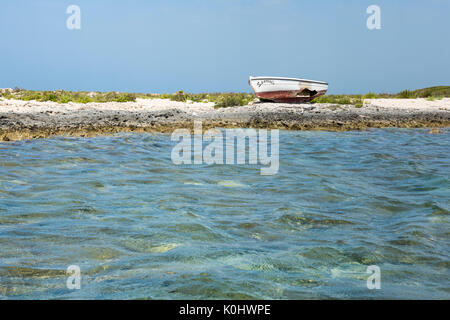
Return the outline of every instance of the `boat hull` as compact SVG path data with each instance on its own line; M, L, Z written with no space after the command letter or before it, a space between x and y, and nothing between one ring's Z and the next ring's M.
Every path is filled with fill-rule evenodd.
M290 103L301 103L308 102L326 93L328 89L328 84L324 82L302 79L272 77L250 77L249 83L258 98L275 102Z

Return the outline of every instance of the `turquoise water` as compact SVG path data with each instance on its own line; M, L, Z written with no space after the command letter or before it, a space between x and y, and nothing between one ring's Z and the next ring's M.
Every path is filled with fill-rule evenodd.
M450 133L446 128L441 134L428 134L429 130L395 129L379 129L361 132L280 132L280 169L276 176L261 176L258 165L177 166L171 163L170 154L174 143L164 134L120 134L113 136L90 138L56 138L0 144L0 298L115 299L153 298L158 299L224 299L409 298L450 299L449 265ZM66 289L66 268L77 264L81 270L81 290ZM368 265L378 265L381 271L381 290L369 290L366 285Z

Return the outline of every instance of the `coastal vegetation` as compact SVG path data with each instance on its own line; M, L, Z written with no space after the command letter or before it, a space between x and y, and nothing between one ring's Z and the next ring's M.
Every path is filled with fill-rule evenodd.
M121 102L136 101L137 94L131 93L109 92L106 93L98 92L77 92L61 90L49 91L40 91L26 90L18 88L11 90L6 89L0 92L0 97L8 99L15 99L27 101L32 101L32 100L44 102L49 101L60 103L66 103L71 102L78 103L101 102Z
M354 105L358 104L359 107L360 103L362 107L362 104L363 100L362 95L323 95L313 100L312 103L326 103L335 104L348 105L352 104Z
M152 98L165 98L169 99L173 101L180 101L185 102L189 101L196 102L214 102L216 108L228 107L237 106L242 106L246 105L252 101L256 98L254 94L246 93L235 93L231 92L227 93L202 93L196 94L184 93L183 91L179 91L174 94L153 95Z
M376 93L370 92L366 94L362 95L324 95L317 98L312 101L312 103L322 103L341 104L343 105L348 104L352 104L358 107L363 107L365 99L408 99L425 98L430 101L442 99L445 97L450 97L450 86L435 86L437 87L432 87L415 90L412 91L408 90L404 90L400 92L395 94L383 93Z
M397 94L397 98L430 98L435 98L437 99L446 97L450 97L450 86L435 86L437 87L432 87L421 89L415 90L413 91L405 90Z
M60 103L66 103L70 102L79 103L88 103L93 102L97 103L110 102L134 102L137 98L144 99L169 99L173 101L188 102L186 101L199 102L214 102L217 108L225 107L240 106L246 105L255 99L255 95L248 93L202 93L194 94L181 91L171 94L128 93L112 92L77 92L61 90L49 91L37 91L16 88L12 89L6 89L0 90L0 97L8 99L15 99L29 101L33 100L42 102L49 101Z
M134 102L137 98L144 99L169 99L173 101L188 102L214 102L216 108L220 108L247 105L257 97L253 94L249 93L187 93L180 91L170 94L131 93L121 92L90 92L82 91L78 92L61 90L49 91L36 91L17 88L11 89L0 89L0 98L9 99L15 99L29 101L33 100L42 102L47 101L52 101L58 103L88 103L93 102L97 103L110 102ZM401 99L405 99L424 98L430 101L441 99L445 97L450 97L450 86L438 86L415 90L405 90L395 94L370 92L363 95L323 95L313 100L312 103L326 103L344 105L354 105L357 107L363 107L366 99L396 98Z

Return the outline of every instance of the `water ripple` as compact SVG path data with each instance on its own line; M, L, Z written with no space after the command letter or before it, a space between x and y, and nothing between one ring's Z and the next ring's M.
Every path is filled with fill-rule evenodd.
M402 298L450 299L449 265L450 164L448 154L450 142L448 129L443 134L429 135L426 130L382 129L360 132L280 132L280 172L274 176L261 176L255 166L174 166L169 157L174 144L166 134L123 134L85 139L60 137L0 144L0 298L153 298L190 299L207 298L237 299ZM81 266L82 290L69 291L66 287L66 268L73 264ZM377 264L382 270L382 290L368 290L366 268Z

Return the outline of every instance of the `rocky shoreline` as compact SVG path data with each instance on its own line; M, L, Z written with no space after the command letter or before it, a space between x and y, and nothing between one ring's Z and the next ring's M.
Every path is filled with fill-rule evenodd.
M160 99L139 99L135 102L116 103L118 102L78 104L73 103L61 104L50 102L44 102L13 100L0 100L0 141L11 141L25 139L45 138L56 135L64 135L88 137L119 132L156 132L169 133L178 128L192 128L194 121L202 121L204 129L219 127L225 128L240 127L298 130L331 130L335 131L362 130L369 128L399 127L406 128L434 128L450 126L450 98L445 98L440 100L430 101L423 99L382 99L366 100L364 106L360 108L351 105L311 104L294 105L274 103L262 103L256 102L247 106L215 109L213 103L178 102Z

